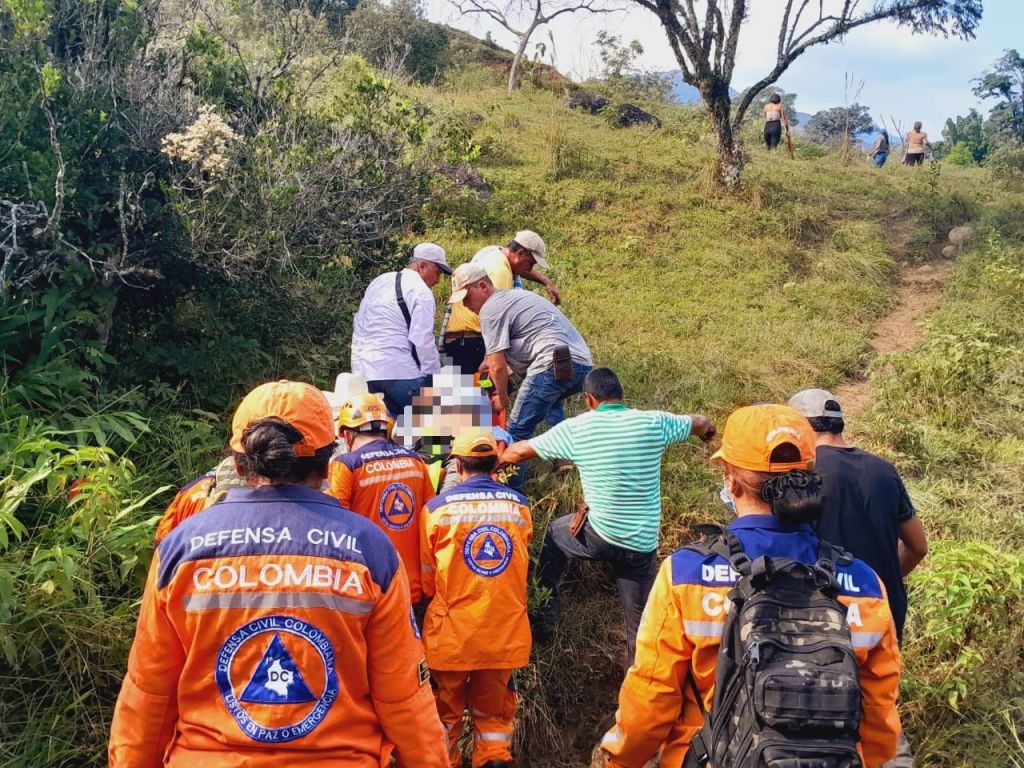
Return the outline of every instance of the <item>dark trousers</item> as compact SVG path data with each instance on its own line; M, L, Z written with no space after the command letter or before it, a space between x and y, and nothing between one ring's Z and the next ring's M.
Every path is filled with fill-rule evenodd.
M639 552L614 545L601 538L587 521L575 537L570 533L569 526L572 516L567 515L552 520L547 529L541 552L537 574L539 583L551 591L552 599L539 611L538 620L540 632L551 632L558 615L557 590L569 558L610 562L613 568L624 610L627 645L627 661L631 666L635 654L636 636L642 613L657 572L657 552Z
M765 122L764 129L764 137L765 143L768 149L773 149L779 146L782 136L782 126L781 121L775 120Z
M485 348L482 334L466 334L464 335L446 337L442 346L442 355L446 357L444 364L452 364L458 367L464 375L474 375L479 369L485 357Z

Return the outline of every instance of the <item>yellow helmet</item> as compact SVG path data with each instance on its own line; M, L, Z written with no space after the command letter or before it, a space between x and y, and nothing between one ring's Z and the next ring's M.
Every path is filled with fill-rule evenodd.
M351 429L361 431L384 431L390 428L392 420L383 402L377 395L368 393L359 393L353 395L342 404L338 419L338 429Z

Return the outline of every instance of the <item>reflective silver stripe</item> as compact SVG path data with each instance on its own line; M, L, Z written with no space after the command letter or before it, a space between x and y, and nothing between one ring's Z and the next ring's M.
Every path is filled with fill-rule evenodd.
M853 646L861 648L874 648L881 640L883 636L883 632L851 632Z
M218 609L247 608L276 608L291 607L326 608L347 613L363 615L370 613L375 604L329 593L311 592L238 592L231 593L190 594L184 597L184 607L186 612L193 612Z
M724 622L700 621L684 620L684 629L687 634L691 636L708 637L719 637L723 634Z
M487 717L488 713L478 710L474 708L471 708L471 715L478 717Z
M479 741L510 741L510 735L505 733L497 732L479 732L475 734L475 739Z

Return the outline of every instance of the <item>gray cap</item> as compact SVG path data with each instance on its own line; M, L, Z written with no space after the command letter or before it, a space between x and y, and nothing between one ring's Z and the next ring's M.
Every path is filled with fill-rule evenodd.
M789 406L809 419L825 417L842 419L843 415L840 405L835 395L824 389L806 389L795 394L789 401Z
M445 251L441 246L428 242L416 245L413 252L413 259L434 263L446 274L451 275L453 271L446 261L446 255Z

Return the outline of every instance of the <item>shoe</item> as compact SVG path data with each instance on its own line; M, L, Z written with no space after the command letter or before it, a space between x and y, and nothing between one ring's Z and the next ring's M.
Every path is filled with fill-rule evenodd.
M566 459L554 459L551 464L552 466L552 471L556 474L567 474L575 470L576 468L575 464L571 461Z

